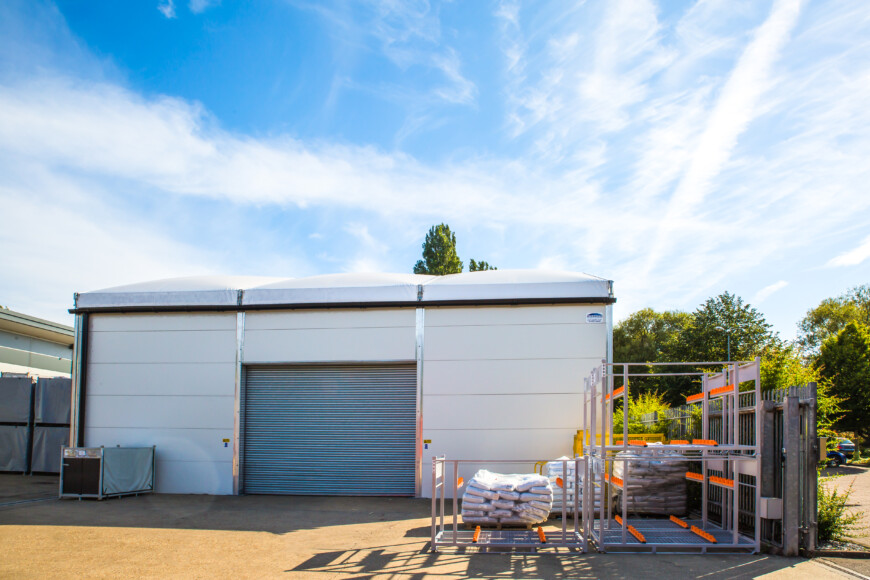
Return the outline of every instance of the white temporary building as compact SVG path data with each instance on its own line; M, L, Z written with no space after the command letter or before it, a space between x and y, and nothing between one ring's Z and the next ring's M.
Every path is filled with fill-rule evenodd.
M577 272L497 270L438 277L403 274L338 274L295 279L247 277L194 277L162 280L77 294L72 439L83 446L157 446L156 491L168 493L386 494L430 497L429 465L436 454L458 459L547 459L571 453L573 436L582 425L581 396L584 376L611 354L613 282Z

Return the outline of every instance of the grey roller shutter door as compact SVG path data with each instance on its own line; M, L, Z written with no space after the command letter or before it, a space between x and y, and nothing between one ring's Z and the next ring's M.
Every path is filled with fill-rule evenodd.
M290 366L246 367L242 458L244 492L254 494L345 495L415 495L416 395L416 369L414 365L296 365Z

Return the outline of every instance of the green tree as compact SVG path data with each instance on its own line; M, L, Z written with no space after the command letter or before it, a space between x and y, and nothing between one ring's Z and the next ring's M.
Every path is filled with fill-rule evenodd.
M691 315L685 312L677 311L658 312L650 308L646 308L632 314L615 326L613 335L614 355L614 362L680 362L682 349L681 342L682 334L691 322ZM685 403L680 393L691 391L692 380L687 377L630 377L631 393L646 393L658 391L668 403L676 405ZM630 367L631 373L654 372L679 372L690 370L683 367L662 367ZM620 367L615 367L614 372L619 373L624 370Z
M688 313L677 311L657 312L649 307L633 313L615 326L613 334L614 360L618 362L664 362L673 361L673 356L679 349L678 345L681 334L690 325L691 317Z
M870 326L870 284L856 287L837 297L824 299L818 306L807 311L806 315L799 324L799 343L805 354L814 357L818 355L819 348L828 338L836 335L851 322L856 322Z
M761 355L761 386L763 391L782 390L791 386L804 385L810 382L817 382L817 425L820 436L834 436L834 424L841 416L843 398L833 394L833 386L830 380L822 376L818 368L807 364L796 344L784 344L768 346Z
M479 271L496 270L498 269L485 261L475 261L474 259L470 259L469 264L469 272Z
M731 360L749 360L762 353L764 349L782 343L776 334L771 331L772 327L760 312L736 295L726 292L708 300L692 314L691 323L683 334L681 339L683 350L681 354L688 361L723 361L727 360L729 343Z
M423 252L423 259L417 262L413 270L415 274L444 275L461 273L463 269L463 264L456 252L456 237L451 231L448 225L442 223L431 227L422 246Z
M850 322L835 336L830 337L822 344L816 364L822 378L830 380L831 386L831 393L842 400L841 405L844 412L836 423L836 427L842 430L852 431L864 439L870 437L870 328L859 323Z

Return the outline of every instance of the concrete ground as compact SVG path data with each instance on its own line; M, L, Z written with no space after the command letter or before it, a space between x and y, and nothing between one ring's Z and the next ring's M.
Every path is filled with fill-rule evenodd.
M823 471L823 475L840 475L830 481L830 485L838 490L845 491L851 487L850 499L847 505L851 510L864 512L870 521L870 467L847 465L836 468L828 468ZM870 538L865 537L864 543L870 543Z
M87 578L386 578L398 579L449 578L694 578L843 578L847 576L817 561L761 555L706 555L525 554L429 553L429 500L385 498L346 498L263 496L222 497L206 496L149 495L104 501L50 500L0 504L0 578L76 577Z

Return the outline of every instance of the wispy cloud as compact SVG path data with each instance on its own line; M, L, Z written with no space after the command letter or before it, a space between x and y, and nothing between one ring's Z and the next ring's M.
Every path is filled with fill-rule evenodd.
M188 6L191 12L195 14L198 14L203 12L211 7L220 3L220 0L189 0Z
M341 2L309 2L305 0L289 0L292 4L320 15L329 26L335 43L354 52L363 49L380 53L403 72L409 72L416 68L438 72L441 82L426 84L426 90L416 89L410 90L405 86L401 89L388 85L374 85L366 88L382 93L418 110L424 100L430 109L437 104L474 105L478 92L477 86L462 73L462 60L459 51L443 37L437 2L396 2L392 0L367 0L351 5ZM344 84L348 89L366 85L360 79ZM341 75L353 78L354 70L345 70ZM355 62L354 58L347 58L348 62Z
M870 235L863 242L856 247L831 259L826 265L830 267L839 267L856 266L870 259Z
M797 21L801 6L801 0L778 0L766 21L759 28L739 59L708 118L690 162L670 200L665 218L657 234L653 248L646 260L646 274L655 268L668 248L674 234L686 232L694 236L690 223L695 209L710 192L713 180L718 176L729 159L738 139L757 114L757 102L770 84L770 72Z
M750 301L750 303L757 305L761 303L776 292L788 286L788 281L780 280L761 289L754 295Z
M175 7L174 0L159 0L157 5L157 9L168 19L172 19L176 18L176 11Z

